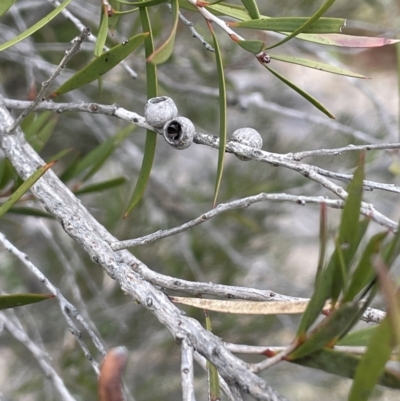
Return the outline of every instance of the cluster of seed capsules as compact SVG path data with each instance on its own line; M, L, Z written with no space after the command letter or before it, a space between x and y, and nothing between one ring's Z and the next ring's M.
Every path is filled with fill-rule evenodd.
M166 142L175 149L182 150L188 148L192 143L196 133L194 125L189 118L178 116L178 110L174 102L171 98L164 96L149 99L146 104L144 113L147 123L153 127L163 130L163 135ZM230 141L234 141L246 146L257 149L261 149L263 145L263 141L259 132L252 128L241 128L234 131L229 137ZM235 155L241 160L247 161L252 159L244 156Z

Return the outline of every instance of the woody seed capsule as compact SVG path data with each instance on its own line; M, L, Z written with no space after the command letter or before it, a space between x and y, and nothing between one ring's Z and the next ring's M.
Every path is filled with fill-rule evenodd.
M230 136L230 141L235 141L246 146L253 147L251 148L261 149L263 145L263 141L261 136L258 131L252 128L241 128L234 131ZM240 160L247 161L251 160L250 158L243 156L236 155Z
M163 134L164 138L168 144L176 149L181 150L188 148L192 144L195 133L195 128L192 122L188 119L184 117L177 117L172 119L165 124L163 128Z
M171 98L164 96L149 99L146 103L144 113L147 123L152 126L156 128L162 128L166 122L174 118L178 115L178 110L174 102Z

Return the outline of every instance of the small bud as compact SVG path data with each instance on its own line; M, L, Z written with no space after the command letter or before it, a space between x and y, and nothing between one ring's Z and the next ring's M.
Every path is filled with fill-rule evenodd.
M163 128L163 136L167 143L176 149L181 150L188 148L192 144L195 133L195 128L192 122L188 119L184 117L177 117L172 119L165 124Z
M263 145L263 141L261 136L257 130L250 128L241 128L236 130L231 134L230 139L231 141L235 141L246 146L253 147L251 148L261 149ZM250 158L242 156L236 155L240 160L247 161L251 160Z
M164 96L152 98L147 101L144 112L145 118L148 124L154 127L158 128L162 128L166 122L174 118L178 115L178 110L174 102L171 98Z

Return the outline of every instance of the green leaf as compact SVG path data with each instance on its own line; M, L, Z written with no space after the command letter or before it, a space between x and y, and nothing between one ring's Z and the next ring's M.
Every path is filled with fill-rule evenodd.
M349 396L349 401L364 401L368 399L384 370L386 362L388 361L394 345L392 341L392 332L389 320L390 319L386 318L383 321L373 333L370 340L368 348L365 354L363 355L354 375L354 381Z
M15 187L15 182L19 177L15 169L9 160L10 159L2 159L0 162L0 189L3 189L10 181L14 181L14 185Z
M1 205L0 210L0 217L4 215L32 186L48 169L52 167L55 163L53 162L42 166L36 171L28 178L23 183L10 197L6 202Z
M216 60L219 88L219 117L220 121L219 138L218 163L217 170L217 175L214 193L213 206L214 208L216 205L217 199L222 179L224 159L225 157L225 152L227 137L227 102L225 78L224 74L222 57L217 37L212 27L211 23L208 23L213 39Z
M21 215L25 215L30 216L47 218L54 219L54 216L42 210L28 207L16 206L12 206L8 212L8 213L12 213Z
M75 170L80 161L81 161L78 153L76 153L72 155L72 159L64 171L59 177L61 181L65 183L72 179L75 175Z
M252 19L259 19L260 17L260 15L257 4L255 0L241 0L241 1Z
M236 43L240 46L247 51L251 53L256 54L260 53L265 47L265 42L257 40L243 40L241 41L237 41Z
M46 144L51 136L54 130L54 128L58 120L58 116L53 113L48 111L35 115L35 113L30 114L27 119L23 121L22 128L25 134L27 140L35 150L36 152L40 152Z
M217 15L222 15L231 17L242 21L251 20L248 12L243 6L239 6L230 4L223 3L221 4L211 4L205 7L211 12ZM188 4L188 0L184 0L180 4L182 8L192 9L194 8L190 8L191 4Z
M356 73L333 66L318 62L301 58L289 56L275 55L268 53L271 58L275 60L300 65L309 68L315 69L326 72L341 75L347 76L355 78L360 78L367 79L367 77Z
M207 361L207 366L209 386L209 401L219 401L221 398L220 393L220 389L218 373L217 369L211 362ZM208 311L204 310L205 319L206 323L206 329L212 333L212 329L211 320Z
M100 17L100 22L98 34L94 50L94 56L96 57L100 57L103 52L103 49L105 45L107 37L108 31L108 24L109 26L108 17L108 12L105 5L104 7L102 4L101 8Z
M347 274L350 268L351 261L359 245L361 239L359 233L359 222L360 210L362 199L363 189L365 153L362 153L359 159L358 167L354 173L353 178L348 187L348 196L342 213L337 246L332 258L331 265L333 270L332 291L330 296L335 303L347 282ZM344 279L345 283L341 280L342 272L341 268L340 254L343 255L343 263L346 270Z
M178 0L171 0L173 20L173 26L170 34L164 43L147 58L147 61L157 65L163 63L169 59L173 51L175 40L176 33L178 25L179 17L179 4Z
M367 346L373 334L379 326L372 326L374 327L370 327L363 329L358 330L354 332L348 334L344 337L338 341L337 345L350 346Z
M48 299L55 298L55 295L51 294L46 295L38 294L15 294L11 295L0 295L0 310L8 309L31 304L43 301Z
M161 4L167 1L168 0L151 0L135 2L131 2L119 0L117 0L119 3L134 6L139 8L143 8Z
M357 367L360 361L359 357L352 354L337 351L329 349L323 349L303 358L293 361L294 363L309 367L323 370L329 373L332 373L342 377L353 378ZM399 374L388 369L385 369L379 380L378 384L389 387L399 389L400 387L400 378Z
M63 84L63 85L50 95L51 99L55 97L81 87L99 78L116 66L138 47L145 39L150 34L147 32L134 36L127 41L114 47L108 51L104 53L99 57L95 59Z
M296 32L313 33L321 33L325 34L330 33L338 33L345 24L345 20L336 18L321 18L316 22L310 25L307 24L304 32L303 28L309 20L309 18L299 17L288 17L268 18L269 17L255 20L250 20L239 22L233 22L229 23L229 26L251 29L264 30L285 33L292 32L282 40L289 41L293 36L297 35ZM277 44L270 47L269 48L276 47Z
M49 111L38 113L32 113L28 115L26 119L22 121L21 127L23 130L28 141L32 136L36 135L38 131L40 131L45 125L53 114L53 113Z
M79 195L91 193L95 192L99 192L105 190L110 189L123 184L127 181L125 177L119 177L117 178L116 178L105 181L98 183L92 184L78 189L73 191L75 195Z
M129 205L124 215L124 219L139 202L142 198L148 182L153 164L156 147L157 135L155 132L148 130L146 134L146 138L145 149L141 168L138 179L132 194ZM140 15L143 31L149 32L149 33L144 42L146 58L150 56L154 51L153 35L147 8L140 8ZM147 95L148 99L158 96L158 88L157 69L155 64L147 62L146 65L146 73Z
M77 176L86 170L90 168L81 181L85 181L95 174L101 167L110 156L113 152L129 135L135 127L134 125L129 125L122 129L113 136L102 143L97 147L87 154L76 166L72 176L68 178L72 178Z
M322 274L324 265L326 248L327 234L327 210L326 204L322 203L320 210L320 218L319 241L319 256L318 260L317 271L314 288L316 288L318 284L320 275Z
M342 34L300 34L295 38L302 40L325 45L334 46L354 48L371 48L380 47L393 44L400 42L400 40L376 37L370 37L354 36Z
M303 90L298 87L286 78L281 75L266 65L266 64L262 63L263 66L279 79L292 89L294 90L307 100L318 109L328 116L329 117L335 120L335 116L326 109L319 101L309 94Z
M0 45L0 51L4 50L10 47L28 37L41 28L47 24L61 12L72 0L66 0L55 9L42 19L31 27L14 38Z
M69 153L74 149L72 148L67 148L58 152L54 155L47 159L47 163L60 160L63 157Z
M308 30L306 29L316 25L316 23L320 22L322 16L333 4L336 0L327 0L306 22L293 32L285 38L273 45L268 48L269 49L274 48L283 44L287 42L291 39L295 37L299 34ZM343 27L345 24L345 20L343 20ZM339 32L341 32L341 27L339 27ZM332 30L332 34L336 32ZM325 33L324 31L320 33ZM329 33L331 32L326 32Z
M17 0L2 0L0 3L0 16L4 15L9 9L12 5L16 3Z
M325 347L334 345L340 337L344 335L344 332L350 330L349 323L354 316L358 314L360 307L357 302L351 303L343 304L336 310L332 312L320 323L300 346L295 349L292 353L287 356L288 360L294 360L308 355Z
M388 232L383 232L377 234L371 238L362 255L360 260L351 277L350 285L345 292L343 297L342 302L347 302L353 300L364 288L368 284L374 279L376 275L372 263L372 259L375 254L379 253L382 241L386 238Z

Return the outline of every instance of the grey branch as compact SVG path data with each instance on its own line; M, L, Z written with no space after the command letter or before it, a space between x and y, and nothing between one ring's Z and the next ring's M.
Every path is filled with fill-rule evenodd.
M311 180L321 185L336 195L341 199L345 200L347 196L346 191L341 187L328 180L325 176L328 175L338 179L342 175L324 170L312 165L293 160L293 154L286 155L274 153L252 148L233 141L229 141L226 146L226 152L269 164L275 167L284 167L299 173ZM145 118L136 113L129 111L115 104L111 106L101 105L95 103L83 104L63 104L48 102L43 109L50 110L54 110L60 113L67 111L81 111L114 116L134 124L153 131L161 135L162 130L158 130L148 124ZM392 230L397 230L397 223L387 217L375 209L374 205L363 202L361 209L362 214L370 217L379 224ZM208 146L217 149L219 148L219 140L216 136L200 133L196 133L194 140L195 143ZM393 192L397 192L397 188L391 184L380 184L369 181L367 186L364 182L365 189L370 189L372 185L376 184L376 188L383 189ZM4 102L7 107L19 107L25 102L8 100Z
M13 337L28 349L34 357L46 376L52 383L59 395L61 401L76 401L76 399L70 394L63 381L51 365L47 353L41 350L28 336L17 318L12 312L5 314L4 312L0 312L0 322L2 322Z
M181 370L183 401L196 401L194 390L194 377L193 364L194 352L192 347L188 343L186 339L183 339L181 346Z
M70 302L66 300L59 289L53 285L43 273L30 261L28 256L17 248L5 237L3 233L0 233L0 241L8 251L12 253L37 277L39 281L43 283L50 292L57 297L61 311L68 324L70 332L75 336L85 355L92 365L96 373L99 374L99 365L92 355L82 338L81 332L76 326L72 318L72 317L81 323L91 338L93 343L100 352L104 356L106 352L104 347L101 341L91 328L89 324L85 321L76 308Z
M35 197L43 203L47 211L55 216L68 234L84 249L93 261L98 264L108 273L110 277L118 281L122 290L131 296L156 316L159 321L168 329L179 343L185 339L202 355L214 364L223 378L237 389L247 394L257 400L276 401L285 399L269 386L267 382L259 377L250 370L245 362L239 359L225 349L221 340L203 328L196 320L184 316L178 308L170 302L166 294L156 288L133 270L131 266L136 265L146 267L141 261L127 251L113 251L109 244L117 240L83 207L81 203L50 169L32 186L31 190ZM1 103L0 108L0 123L1 145L7 156L24 180L45 163L25 140L22 132L18 127L14 135L7 134L7 128L13 124L13 120L7 109Z

